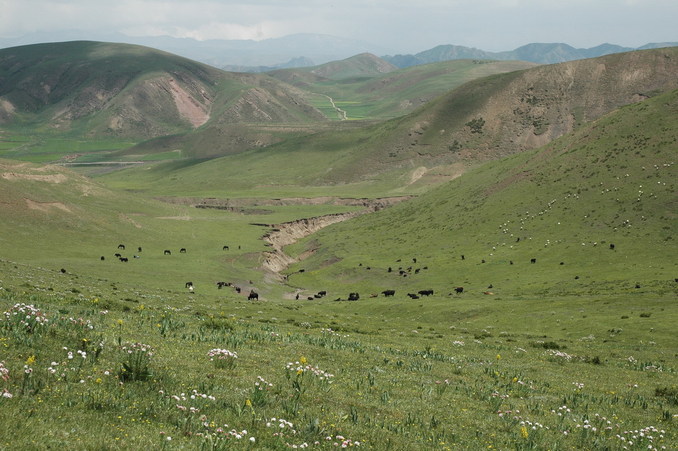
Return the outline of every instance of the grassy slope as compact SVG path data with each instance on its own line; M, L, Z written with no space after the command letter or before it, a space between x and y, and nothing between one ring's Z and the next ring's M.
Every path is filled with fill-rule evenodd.
M328 298L308 302L282 298L282 288L263 291L261 302L249 302L231 290L218 290L212 282L223 279L266 288L254 268L262 245L249 222L274 222L322 212L323 206L251 215L171 207L111 192L64 169L2 162L0 214L0 312L10 311L17 302L33 303L50 317L49 327L30 330L0 321L2 363L10 371L0 387L14 397L1 397L0 447L15 449L163 449L283 449L305 443L316 449L334 449L342 436L370 449L623 449L622 436L637 448L676 447L676 325L675 288L675 245L666 237L675 236L677 92L625 108L548 147L487 165L409 203L329 228L300 247L323 245L313 259L304 263L307 272L290 277L291 285L304 285L306 295L327 288ZM133 368L122 346L137 342L152 345L148 375ZM409 265L413 256L429 268L405 279L386 274L386 265ZM206 354L215 347L237 351L239 357L234 368L217 367ZM298 374L285 366L301 359L333 375L331 384L318 380L310 370ZM122 264L109 257L120 241L128 245L128 255L142 244L142 258ZM404 296L405 291L434 287L436 295L415 301ZM367 293L396 288L395 298L369 298ZM332 302L357 289L363 296L359 302ZM459 283L468 290L452 299L445 293ZM273 385L262 392L256 388L257 375ZM496 286L494 297L481 294L490 281ZM185 280L196 282L196 294L186 293ZM29 210L27 197L49 211ZM224 255L222 244L243 244ZM509 233L522 236L520 243L508 243ZM160 253L165 247L175 251L170 260ZM345 259L319 270L335 256ZM190 397L193 390L215 398ZM175 254L179 246L188 248L187 254ZM278 427L280 417L293 425ZM145 380L130 381L129 372ZM227 434L236 429L245 439ZM632 227L618 227L628 218Z
M164 152L163 140L154 146L152 141L129 152L110 152L150 138L169 135L174 144L171 150L184 148L185 156L201 158L259 146L280 140L279 135L296 134L295 130L270 130L271 124L301 124L302 130L311 123L324 122L324 116L313 107L305 102L297 90L265 75L239 74L229 73L173 55L145 47L93 42L71 42L25 46L0 51L2 87L0 91L0 124L23 142L12 146L16 139L2 139L4 155L34 161L56 160L65 154L100 152L99 159L124 158L129 154L143 154ZM186 116L195 113L188 105L201 109L210 115L210 120L196 136L188 133L194 129ZM88 151L82 152L78 149L83 141ZM234 124L248 124L240 126L246 133L239 132ZM177 91L183 99L183 104L175 99ZM83 159L97 159L87 154Z
M272 76L299 87L310 93L316 93L331 97L337 106L347 112L347 119L388 119L406 114L430 100L471 80L494 74L526 69L534 64L516 61L502 62L461 60L418 66L400 70L376 70L373 66L369 66L372 70L365 69L365 64L357 66L351 63L354 58L332 64L333 71L326 70L325 65L314 68L287 70L272 72ZM316 100L317 107L326 104L329 100L321 97ZM329 118L338 118L330 108L327 113ZM320 75L329 72L325 77Z
M675 71L678 67L677 49L663 49L616 55L490 76L467 83L406 116L376 124L357 124L352 128L322 132L290 140L241 155L231 156L181 170L173 164L147 171L137 169L107 176L105 183L158 192L179 190L196 194L208 191L215 196L225 196L251 189L263 194L269 186L275 197L279 191L288 192L301 185L312 185L310 189L304 188L299 195L308 195L316 189L321 196L332 190L344 195L364 189L368 196L382 189L382 194L417 193L424 188L455 176L466 167L541 146L614 109L639 100L642 94L650 96L676 87ZM483 125L474 133L468 123L482 120ZM413 176L420 171L425 175L418 179ZM182 181L178 186L170 178Z
M676 118L678 114L678 91L625 108L543 148L485 165L416 199L384 211L330 227L318 233L307 246L319 249L315 256L301 264L307 271L293 279L302 286L320 286L331 281L351 282L363 290L377 292L386 288L397 288L401 293L430 287L447 294L457 284L475 293L484 292L491 283L496 294L630 292L638 282L642 289L661 292L672 289L678 263L675 258L676 220ZM421 268L426 265L429 269L406 278L385 272L388 266ZM537 264L530 264L530 258L537 258Z
M0 257L56 270L64 268L71 274L86 274L115 281L120 280L156 288L166 286L172 280L171 288L180 288L178 280L189 279L202 286L212 286L215 281L224 279L248 285L250 280L260 282L263 276L257 269L258 253L266 249L259 239L266 230L249 223L271 223L288 221L308 214L317 215L336 211L339 207L309 206L302 212L297 209L269 208L265 211L242 214L211 210L193 209L178 205L169 205L111 191L64 168L53 166L40 167L1 159L0 168L0 190L3 194L0 200ZM130 260L122 264L113 255L119 252ZM128 245L126 251L118 251L117 246L121 243ZM170 257L162 255L166 248L174 254ZM189 253L178 255L181 247L187 248ZM232 247L228 253L222 250L224 244ZM134 259L132 255L140 255L141 259Z

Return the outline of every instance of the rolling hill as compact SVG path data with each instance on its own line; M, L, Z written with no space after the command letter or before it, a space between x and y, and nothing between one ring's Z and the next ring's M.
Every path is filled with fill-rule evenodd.
M389 119L401 116L469 81L491 75L530 68L536 64L519 61L505 61L455 60L400 69L371 54L362 54L344 60L304 69L291 69L272 71L269 75L311 93L316 93L333 99L335 105L346 113L340 118L352 120L359 119Z
M183 133L212 122L247 122L268 123L298 121L321 121L325 118L313 107L305 103L295 90L264 76L228 73L203 64L145 47L80 41L65 43L33 45L0 50L0 123L9 128L30 127L33 132L38 131L94 137L118 137L141 140L172 134Z
M69 162L94 162L101 160L152 159L198 158L203 159L263 147L286 139L326 129L337 115L338 108L328 96L336 96L337 104L350 106L351 118L376 119L404 114L423 102L471 78L516 68L515 63L489 64L482 70L460 67L422 69L388 79L380 78L395 67L374 56L365 54L303 71L277 72L270 75L225 72L206 65L145 47L122 44L76 41L63 43L31 45L0 50L0 126L14 135L3 145L10 151L3 156L38 161L56 161L66 155ZM12 146L13 139L21 145Z
M174 164L156 167L152 170L129 170L105 177L106 183L157 193L183 191L200 196L231 196L264 187L299 194L314 186L327 192L335 191L344 195L361 191L391 195L422 192L427 186L449 179L478 164L542 146L618 108L678 87L678 47L626 53L535 68L477 79L441 96L403 117L367 126L303 136L269 147L185 167Z
M678 89L610 113L541 148L488 163L416 198L388 209L328 227L290 250L296 255L313 255L289 270L291 285L321 287L342 283L356 291L374 293L390 287L400 293L432 288L436 293L449 294L457 285L477 295L485 291L498 295L556 295L569 294L598 296L618 292L675 292L678 269L676 237L678 226L678 140Z

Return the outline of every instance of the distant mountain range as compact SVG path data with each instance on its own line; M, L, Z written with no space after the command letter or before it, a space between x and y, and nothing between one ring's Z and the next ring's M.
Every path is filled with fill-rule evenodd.
M678 46L678 42L650 43L636 49L610 44L604 44L588 49L577 49L565 43L531 43L510 51L490 52L474 48L452 45L442 45L414 54L397 54L397 49L390 49L360 41L319 34L298 34L260 41L248 40L212 40L200 41L188 38L175 38L167 36L151 37L133 37L118 33L85 34L77 31L57 33L35 33L16 38L0 38L0 48L4 48L37 43L91 40L142 45L165 51L226 70L242 72L262 72L284 68L308 67L342 59L366 52L378 55L388 55L381 58L400 68L457 59L520 60L543 64L557 63L636 50Z
M611 44L603 44L589 49L578 49L563 43L533 43L522 46L512 51L494 52L488 52L480 49L451 45L441 45L413 55L409 54L405 55L383 56L382 58L394 65L401 68L430 63L458 59L520 60L542 64L551 64L590 58L631 51L678 46L678 42L668 42L666 43L650 43L638 48L623 47Z

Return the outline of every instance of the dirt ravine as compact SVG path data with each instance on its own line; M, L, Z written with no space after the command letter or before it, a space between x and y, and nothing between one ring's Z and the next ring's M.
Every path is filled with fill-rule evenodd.
M267 224L272 229L261 238L271 246L271 250L263 253L262 269L279 282L285 280L281 274L288 266L312 255L313 251L306 252L296 259L291 257L284 252L283 248L330 225L350 219L364 214L371 213L403 201L407 197L387 198L370 200L362 199L361 203L365 208L355 212L331 214L309 218L305 218L280 224Z

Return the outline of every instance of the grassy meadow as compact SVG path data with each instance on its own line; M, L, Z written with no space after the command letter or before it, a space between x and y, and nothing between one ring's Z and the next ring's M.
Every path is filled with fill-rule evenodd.
M3 176L2 259L0 263L0 383L2 410L0 449L277 449L350 447L372 449L675 449L678 443L678 402L675 231L675 147L670 124L676 101L675 93L647 103L632 106L548 147L489 164L418 197L382 211L331 226L285 249L295 257L311 250L311 256L287 269L283 284L262 268L265 225L355 209L330 203L315 205L244 206L234 210L198 209L179 203L167 204L113 190L65 169L3 162ZM125 264L113 257L116 251L130 258ZM347 301L350 292L360 292L359 301ZM217 280L233 284L219 290ZM260 299L247 300L252 289Z
M543 147L484 164L503 150L486 129L471 130L464 118L522 74L488 77L412 116L376 124L357 121L325 122L312 137L312 114L304 108L286 111L295 119L261 125L246 115L235 93L278 83L258 77L218 78L214 121L243 120L220 128L202 128L131 145L125 137L72 141L46 131L7 127L0 139L0 450L72 449L79 450L373 449L378 450L678 450L678 246L678 165L678 91L668 92L610 113ZM331 116L325 92L353 117L379 117L403 99L403 85L375 104L361 91L372 85L357 79L328 81L309 102ZM493 67L468 61L408 70L374 83L412 83L429 93ZM400 203L307 233L324 216L355 212L374 199L400 196ZM41 165L66 157L81 163L146 160L152 163L124 169ZM442 125L469 129L466 156L451 158L460 148L437 145L447 140ZM281 255L265 235L286 231L294 238ZM286 257L292 262L275 269L266 263ZM296 98L281 96L280 112ZM436 83L431 69L445 72Z
M673 449L678 441L675 426L678 378L675 366L675 296L637 295L490 298L477 295L453 297L434 295L419 301L379 297L350 302L269 299L251 302L230 292L200 287L195 293L154 289L2 261L2 306L5 313L0 338L3 351L1 446L7 449L44 449L63 446L73 449L123 449L146 447L157 449L265 449L357 447L377 449Z

